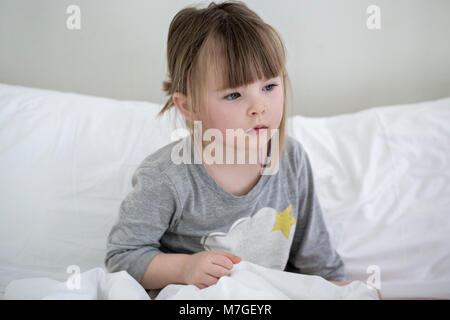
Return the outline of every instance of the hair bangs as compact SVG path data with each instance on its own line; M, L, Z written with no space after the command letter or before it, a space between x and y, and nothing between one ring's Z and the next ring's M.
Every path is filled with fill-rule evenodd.
M204 70L208 75L213 76L215 80L219 82L216 89L221 91L232 88L235 88L253 83L261 79L269 79L277 77L283 74L285 69L285 54L284 49L277 37L277 34L272 32L264 32L242 21L238 20L231 23L224 23L218 26L216 32L211 35L204 47L205 61L208 61L205 67L209 70Z

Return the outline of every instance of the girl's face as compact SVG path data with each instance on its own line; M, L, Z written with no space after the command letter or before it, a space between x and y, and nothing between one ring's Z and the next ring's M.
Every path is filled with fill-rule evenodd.
M203 129L211 128L215 128L221 131L222 135L226 140L224 143L229 146L232 142L237 147L237 140L233 133L227 135L226 129L231 129L237 133L236 129L241 129L245 132L260 124L267 126L267 130L264 135L263 130L249 132L243 136L252 135L258 137L258 148L266 144L273 133L272 129L278 129L281 123L283 114L284 94L282 79L279 75L278 77L270 79L261 79L249 85L230 89L220 90L217 82L213 79L207 85L207 98L206 100L209 116L205 127L203 123ZM262 138L267 135L266 141ZM245 150L248 147L246 143Z

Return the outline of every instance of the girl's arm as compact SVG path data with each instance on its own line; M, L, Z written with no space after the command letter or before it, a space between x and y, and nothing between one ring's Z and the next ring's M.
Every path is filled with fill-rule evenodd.
M183 267L186 263L186 259L190 258L188 254L172 254L160 253L155 256L146 267L140 283L145 289L159 289L164 287L169 284L184 284L183 273Z
M150 261L161 253L160 246L160 240L169 228L176 215L181 209L177 193L168 177L159 170L158 166L147 166L143 162L135 171L132 177L132 188L120 205L118 218L112 228L107 239L107 251L104 261L108 272L126 271L139 283Z

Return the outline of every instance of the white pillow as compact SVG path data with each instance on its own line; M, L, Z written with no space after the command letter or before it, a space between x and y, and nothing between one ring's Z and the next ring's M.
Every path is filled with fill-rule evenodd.
M131 188L131 178L134 171L144 158L169 142L174 128L182 126L180 118L175 118L173 111L159 119L154 118L162 106L157 104L133 101L121 101L84 95L0 84L0 294L12 279L34 277L48 277L61 281L67 280L70 274L65 271L71 265L79 266L81 272L104 265L106 238L117 216L120 203Z
M450 298L450 98L412 104L378 107L355 113L323 118L293 117L288 126L288 132L301 142L309 155L312 165L318 195L333 244L346 262L348 279L367 280L374 284L379 276L382 298L411 298L415 297Z

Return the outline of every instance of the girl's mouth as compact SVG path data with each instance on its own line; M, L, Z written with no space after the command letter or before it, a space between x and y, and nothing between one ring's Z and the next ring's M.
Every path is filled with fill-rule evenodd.
M247 130L246 133L251 135L254 134L258 134L263 131L268 129L268 127L264 125L258 125L254 127Z

